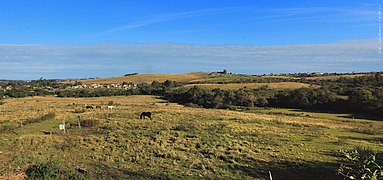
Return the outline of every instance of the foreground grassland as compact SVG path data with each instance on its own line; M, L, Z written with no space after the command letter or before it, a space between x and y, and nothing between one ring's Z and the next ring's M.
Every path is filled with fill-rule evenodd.
M0 178L17 179L29 174L34 169L44 170L59 174L61 178L90 179L100 178L105 179L118 179L163 178L180 179L184 177L194 179L200 178L229 179L249 179L254 178L267 179L270 171L275 179L337 179L336 171L343 159L338 151L358 146L367 147L380 152L383 148L383 121L361 119L322 113L298 112L291 110L266 110L262 111L226 110L191 108L164 101L154 96L129 96L126 97L76 98L36 97L4 100L5 104L1 105L0 126L3 130L0 134ZM83 119L97 120L98 124L80 129L74 125L68 128L69 134L63 134L57 127L64 118L68 124L76 124L78 115ZM154 120L139 120L139 114L144 111L152 111ZM83 110L85 105L102 105L103 109ZM106 105L113 103L117 109L111 112L106 109ZM88 174L82 174L75 170L79 167L86 170ZM16 127L9 131L3 126Z
M290 90L302 88L315 88L319 86L317 86L303 83L293 82L278 82L274 83L241 83L221 84L188 84L183 87L190 87L197 86L205 88L213 89L216 88L228 90L237 90L242 88L253 89L258 89L264 87L270 89L290 89Z

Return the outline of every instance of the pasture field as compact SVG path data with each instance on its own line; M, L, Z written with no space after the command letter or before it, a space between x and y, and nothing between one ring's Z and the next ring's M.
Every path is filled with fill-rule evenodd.
M154 81L163 82L167 80L170 80L180 82L188 82L193 80L202 79L206 77L207 77L208 73L200 72L191 72L193 73L177 74L141 74L126 76L110 78L101 78L95 79L83 80L77 81L79 82L87 84L117 84L125 82L129 82L137 84L143 82L150 83ZM72 83L76 81L74 81L66 81L62 83Z
M227 90L237 90L242 88L253 89L258 89L264 87L268 88L269 89L288 89L290 90L302 88L316 88L320 86L307 84L306 83L292 82L277 82L275 83L240 83L220 84L189 84L182 86L185 87L191 87L196 86L211 89L217 88Z
M383 121L361 119L322 113L298 112L286 109L279 113L275 110L255 111L226 110L193 108L167 102L155 96L125 96L123 97L74 98L40 97L31 97L15 99L4 99L0 114L0 179L17 179L38 174L63 179L138 179L159 178L178 179L184 178L191 179L209 178L214 179L269 179L269 170L275 179L343 179L335 173L343 159L340 151L360 146L370 148L381 153L383 149ZM78 115L83 120L95 120L80 129L76 125ZM153 112L153 119L139 119L139 114L144 111ZM58 127L64 118L66 121L68 133L64 134ZM101 105L103 109L84 109L85 105ZM108 103L116 106L115 112L106 109ZM309 116L298 115L299 113L311 114Z
M288 116L302 116L315 118L324 119L328 119L340 121L350 121L351 118L353 122L354 121L356 120L359 121L365 121L367 122L372 120L379 121L383 121L383 117L371 116L362 115L347 113L336 112L316 111L306 111L299 109L277 108L249 108L251 109L247 110L249 112L267 114L272 115L276 115L280 114ZM375 128L379 128L381 127L377 127Z

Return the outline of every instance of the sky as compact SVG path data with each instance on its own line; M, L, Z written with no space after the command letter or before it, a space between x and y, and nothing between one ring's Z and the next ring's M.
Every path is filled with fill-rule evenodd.
M217 71L227 68L229 72L253 74L297 72L325 72L380 71L383 67L383 57L376 49L382 44L378 41L379 23L378 7L383 1L373 0L324 0L320 1L298 0L279 1L275 0L102 0L92 0L5 0L0 2L0 79L76 78L120 76L130 72L149 73L181 73L199 71Z

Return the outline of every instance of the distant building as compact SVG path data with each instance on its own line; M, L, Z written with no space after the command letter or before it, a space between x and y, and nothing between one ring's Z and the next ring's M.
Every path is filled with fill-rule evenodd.
M323 75L325 73L319 72L315 72L311 73L311 75Z

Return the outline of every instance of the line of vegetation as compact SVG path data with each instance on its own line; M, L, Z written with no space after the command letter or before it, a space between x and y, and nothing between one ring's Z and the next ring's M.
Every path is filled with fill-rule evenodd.
M55 113L54 112L50 112L46 114L35 118L31 118L24 121L23 122L24 125L35 123L38 123L46 120L50 120L54 118L55 117Z
M208 108L228 108L231 106L241 106L250 107L255 106L259 107L290 108L295 108L313 110L324 110L348 112L359 113L369 115L383 115L383 77L381 73L376 73L352 78L324 79L316 79L312 80L303 78L299 79L283 78L266 78L255 77L257 82L267 82L290 81L306 83L320 86L320 88L304 88L293 90L280 90L270 89L266 87L254 89L225 90L219 89L206 89L198 87L186 88L180 87L189 83L183 83L168 80L162 83L154 80L151 84L141 83L136 87L128 89L109 88L87 89L66 89L61 86L60 90L50 92L39 89L33 91L29 91L24 87L41 87L46 86L57 87L56 83L46 80L32 81L30 85L26 86L18 86L8 91L0 92L0 98L4 96L15 97L20 97L40 95L55 95L59 97L90 97L113 96L142 95L158 95L170 101L186 105L197 106ZM246 76L243 79L255 80ZM22 82L13 82L17 84Z
M228 108L231 106L243 106L247 107L258 106L256 107L294 108L316 110L322 110L354 112L372 115L383 115L383 77L380 75L355 78L356 79L345 78L334 81L318 81L322 88L303 88L295 90L250 89L228 90L214 89L210 90L195 86L189 89L184 88L174 89L165 93L164 98L173 102L188 105L196 105L208 108Z

